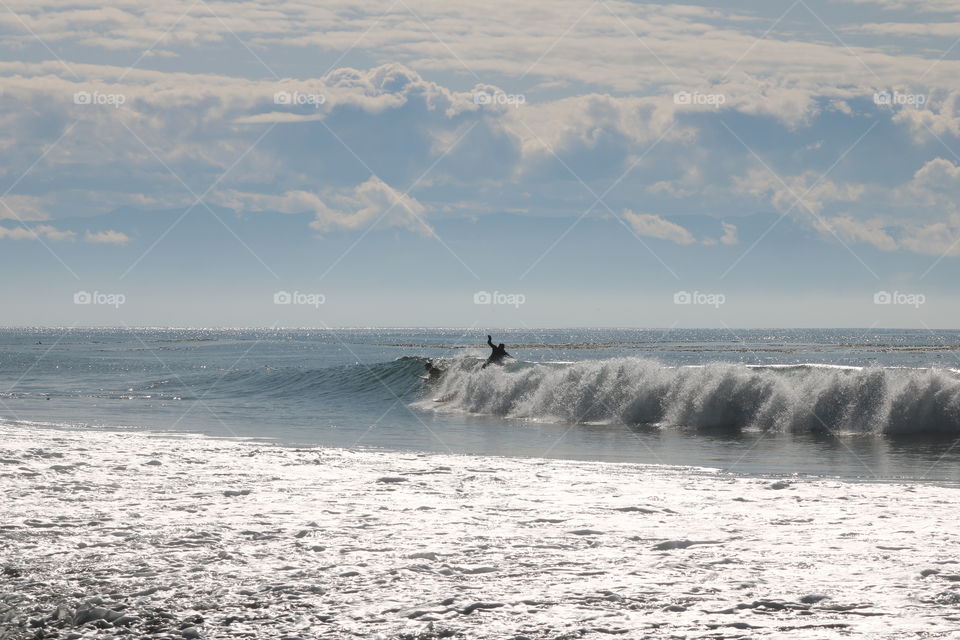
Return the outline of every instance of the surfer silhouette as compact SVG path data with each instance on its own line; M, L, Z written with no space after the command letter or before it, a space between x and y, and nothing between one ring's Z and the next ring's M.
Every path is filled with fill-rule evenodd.
M497 345L492 344L492 336L488 335L487 344L492 348L492 353L481 368L485 368L491 364L499 364L506 357L513 357L506 352L504 343L500 343Z
M426 374L428 379L433 380L438 379L442 373L442 370L433 364L432 360L426 360L425 365Z

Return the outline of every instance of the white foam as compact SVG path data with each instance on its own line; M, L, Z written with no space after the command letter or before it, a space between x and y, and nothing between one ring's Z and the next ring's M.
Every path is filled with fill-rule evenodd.
M952 370L858 367L814 363L765 366L720 363L672 368L652 359L618 358L605 360L584 361L562 366L532 365L480 368L472 360L458 359L451 361L437 388L431 390L432 397L444 398L444 402L423 402L419 405L427 410L460 411L540 421L680 425L701 428L745 428L765 430L897 434L925 432L960 433L960 379Z
M956 490L924 484L856 484L798 478L785 482L659 466L321 449L290 449L204 438L177 439L0 425L0 545L6 550L0 568L0 636L9 637L178 637L316 638L321 637L415 638L466 637L487 640L525 636L560 637L863 638L952 637L956 630ZM405 482L378 482L385 477L410 479Z

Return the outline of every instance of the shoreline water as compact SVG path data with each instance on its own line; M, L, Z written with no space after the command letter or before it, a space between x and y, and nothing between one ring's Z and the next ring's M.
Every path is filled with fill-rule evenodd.
M25 420L0 419L0 426L82 433L134 434L152 438L191 439L209 439L276 447L294 450L336 450L409 455L447 455L466 458L549 461L565 461L585 464L624 465L690 470L699 469L705 472L726 474L735 477L777 480L782 479L830 480L854 483L889 484L917 484L960 488L960 479L955 475L912 475L882 474L869 467L869 461L858 460L857 452L850 447L850 437L828 436L836 445L831 447L835 451L845 451L862 469L861 473L838 473L833 466L828 466L821 472L809 470L771 469L783 467L781 458L771 461L769 469L759 470L753 465L702 464L696 461L665 461L650 450L649 460L607 459L577 455L529 452L492 453L437 448L395 447L360 443L350 446L311 441L287 441L281 437L173 429L142 428L138 426L70 424ZM774 442L784 434L751 433L738 435L754 439L754 444L747 446L748 451L762 441ZM909 444L914 447L923 443L944 447L948 453L954 448L955 439L933 438ZM952 464L952 460L940 460L930 457L924 461L931 469L941 463L945 466ZM688 434L680 433L680 437L697 443L704 434L694 431ZM876 437L863 435L859 437L869 444L877 444ZM601 425L607 427L625 428L624 425ZM637 447L641 450L645 447L638 442Z
M953 638L960 628L960 562L953 518L960 501L958 490L919 483L870 484L803 478L773 480L683 467L320 448L306 449L195 436L24 428L0 425L0 469L4 498L0 510L4 589L0 601L0 638L105 638L134 637L179 638L288 637L477 638L668 637L673 636L839 638L901 638L908 634Z

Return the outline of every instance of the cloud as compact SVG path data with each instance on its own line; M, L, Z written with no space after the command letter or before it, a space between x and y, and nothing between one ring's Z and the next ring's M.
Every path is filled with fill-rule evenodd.
M46 206L44 198L32 195L8 194L2 198L0 208L0 219L15 219L21 221L31 221L46 220L49 216L46 210Z
M652 214L640 214L627 210L622 214L637 235L667 240L682 245L688 245L694 243L695 239L691 233L683 227Z
M722 227L724 232L719 242L725 245L734 245L738 243L738 231L735 225L725 222L721 222Z
M915 173L913 182L916 186L939 190L946 190L953 189L960 185L960 167L947 159L939 157L929 161Z
M676 199L687 198L693 196L702 191L704 184L703 171L688 157L688 166L682 170L684 174L679 179L673 180L661 180L654 183L645 189L652 194L662 194Z
M531 7L505 0L452 4L438 0L421 0L413 8L401 3L386 8L372 0L345 0L333 6L244 0L227 4L192 5L189 0L170 0L150 6L117 0L108 9L91 0L9 0L11 14L0 15L0 25L6 27L0 45L15 51L37 37L64 50L130 51L132 60L149 48L150 55L189 57L239 39L260 55L250 60L257 73L281 67L268 53L277 48L339 53L353 49L376 64L395 61L426 72L469 74L493 83L495 77L531 78L531 84L560 83L615 93L692 90L720 79L732 89L742 84L749 91L722 91L730 97L737 93L759 93L755 87L770 79L764 98L753 101L758 108L766 102L788 111L824 86L846 86L853 77L867 83L877 76L904 83L920 76L930 64L921 53L891 52L888 41L859 39L848 47L835 40L816 16L799 5L782 16L791 29L774 28L780 12L766 6L716 9L703 6L617 0L592 5L582 0L557 0L531 20ZM857 27L861 22L890 23L882 9L901 8L927 12L956 10L956 0L862 0L857 12L830 12L834 32ZM930 75L946 87L956 75L956 61L946 60ZM775 87L795 93L792 100L776 94ZM874 72L866 79L862 63Z
M75 239L76 233L72 231L62 231L51 225L39 225L32 227L10 227L0 226L0 239L29 239L34 240L42 238L53 241L62 241Z
M922 144L929 142L933 142L946 144L941 137L948 136L960 136L960 91L952 90L944 92L939 92L942 96L934 96L923 94L927 103L924 108L899 108L893 117L893 121L907 126L917 143Z
M710 237L705 237L700 240L700 243L705 246L717 246L718 244L729 245L735 245L739 242L737 226L726 222L722 221L720 222L723 233L720 238Z
M41 198L24 195L7 196L8 204L32 218L86 205L76 197L79 183L89 195L112 207L134 200L166 200L174 195L189 199L189 189L200 195L214 183L226 190L259 191L263 196L313 191L319 174L330 187L347 188L374 175L401 190L449 184L481 189L487 180L501 181L512 174L520 159L520 141L503 126L504 108L475 104L471 91L454 92L400 65L392 64L365 70L342 68L317 81L254 81L223 76L131 71L122 85L110 82L125 73L122 68L87 65L72 67L92 80L77 81L52 75L48 64L0 63L5 90L0 95L0 174L11 170L10 183L43 153L45 162L31 167L30 179L71 187L58 193L55 186ZM90 96L123 96L123 105L73 104L78 91ZM276 104L275 95L279 92L324 97L315 104ZM2 144L2 136L16 136L16 143Z
M842 241L849 243L865 243L885 251L893 251L898 249L897 241L889 234L880 221L860 221L848 216L825 218L815 221L814 226L822 232L826 234L834 235Z
M88 231L85 232L84 239L85 242L105 244L124 244L130 241L129 236L122 232L111 230L107 230L96 232Z
M936 218L954 214L959 210L957 202L960 197L960 167L949 160L941 157L937 157L928 161L914 173L912 179L901 187L894 190L894 199L901 206L915 212L915 217L927 211L933 211ZM928 219L931 215L923 215Z
M864 5L876 5L888 10L900 10L907 9L921 13L925 12L930 13L947 13L960 11L960 0L847 0L851 2Z
M603 203L617 212L644 197L648 211L682 211L706 211L719 218L770 204L778 210L837 217L838 202L851 222L833 222L837 230L887 243L869 227L880 203L901 206L886 222L891 231L922 215L933 221L953 212L947 191L931 182L949 168L936 164L908 179L919 162L931 162L928 126L949 144L960 131L956 92L945 79L960 63L943 59L923 78L937 98L928 109L878 108L870 100L878 79L861 71L865 63L889 86L922 76L934 60L921 50L892 55L868 37L850 53L824 42L823 25L806 23L800 6L794 27L757 42L768 26L758 14L610 1L607 7L560 3L585 18L523 76L555 39L527 26L522 9L500 0L493 5L513 18L497 24L474 20L488 9L426 1L417 10L426 19L442 14L437 35L458 34L454 49L474 74L450 75L464 67L401 5L375 21L383 7L354 0L341 7L275 6L244 0L224 20L239 36L268 51L275 45L314 46L320 42L311 26L343 23L321 46L332 49L373 27L359 45L372 68L335 68L319 77L260 79L222 73L190 73L74 63L66 49L65 62L0 62L0 174L10 184L44 153L15 197L24 220L101 213L120 207L183 206L215 184L207 199L240 210L312 213L314 229L325 233L377 224L431 233L427 216L461 202L460 216L505 211L578 216L603 192ZM152 43L190 4L177 1L154 11L123 0L101 16L81 0L73 16L52 0L12 4L40 36L90 46L116 28L118 40ZM845 135L879 121L876 132L900 128L914 135L902 157L889 160L902 184L876 176L875 152L854 150L837 165L834 178L820 179L848 145ZM182 56L164 68L199 68L192 63L231 34L199 6L185 14L182 35L158 42L158 50ZM724 95L723 107L674 104L674 89ZM477 93L506 93L502 86L524 94L524 104L477 103ZM73 103L78 91L124 97L122 106ZM636 64L636 38L624 24L642 36L659 55ZM746 137L745 141L783 181L765 168L729 132ZM716 243L736 243L738 232L725 230ZM16 31L0 36L0 43L23 42ZM316 99L277 101L278 92ZM549 15L549 24L571 26L562 15Z
M747 194L759 199L768 199L781 212L798 212L798 216L806 215L806 210L818 215L827 204L839 202L852 202L858 200L865 190L865 186L858 184L839 184L823 177L814 171L808 171L796 176L781 176L775 175L765 168L749 169L745 175L734 177L733 188L736 192Z
M960 235L957 228L946 223L941 222L909 229L902 239L903 246L913 252L922 254L938 256L960 256Z
M414 198L399 192L375 176L358 186L350 193L338 194L333 197L333 206L325 211L318 211L315 219L309 225L314 229L321 232L336 228L356 229L374 225L385 226L401 226L429 236L434 235L434 231L425 220L426 208Z
M375 226L379 228L393 227L403 227L429 236L435 233L428 223L426 207L409 194L403 194L374 175L364 182L348 189L327 189L320 193L303 190L294 190L275 195L232 191L215 194L213 199L219 204L240 211L266 211L290 214L309 213L315 215L309 226L320 233L338 229L355 230Z
M846 29L848 31L889 36L947 37L954 38L960 36L960 25L952 22L938 23L908 22L910 23L869 23Z
M52 225L42 224L29 227L25 226L8 227L0 225L0 239L29 240L45 239L52 241L72 241L77 239L78 234L73 231L60 229ZM112 230L107 230L96 232L87 230L82 237L85 242L103 244L123 244L129 241L129 237L124 233Z

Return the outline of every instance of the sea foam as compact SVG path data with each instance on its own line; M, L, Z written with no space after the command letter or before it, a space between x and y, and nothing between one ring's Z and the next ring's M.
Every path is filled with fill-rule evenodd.
M448 361L446 372L429 394L440 402L423 401L418 406L541 421L677 425L699 428L735 428L789 431L901 434L928 432L960 433L960 378L952 371L933 369L842 368L816 365L763 367L721 363L692 367L671 367L651 359L627 358L548 364L519 363L480 370L475 359L459 358Z

